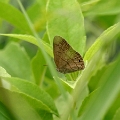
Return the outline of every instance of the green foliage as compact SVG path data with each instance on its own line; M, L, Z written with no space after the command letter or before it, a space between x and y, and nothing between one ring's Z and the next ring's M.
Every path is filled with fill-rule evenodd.
M120 101L119 103L120 96L120 77L119 73L120 69L120 58L119 51L120 43L119 39L120 31L120 19L119 15L120 9L120 0L77 0L61 0L41 0L32 2L26 1L28 7L24 5L26 9L24 9L20 1L20 0L10 2L6 0L7 1L0 1L0 12L1 10L0 19L0 49L0 73L0 120L120 120ZM57 35L63 37L74 49L82 55L85 63L85 69L82 71L69 74L63 74L56 71L53 58L53 38ZM34 51L36 52L31 57L30 54ZM26 48L25 43L29 43ZM33 45L37 48L35 51Z

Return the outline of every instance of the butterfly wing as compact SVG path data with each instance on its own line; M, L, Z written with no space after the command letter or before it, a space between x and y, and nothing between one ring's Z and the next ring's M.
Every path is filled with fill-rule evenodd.
M69 48L69 44L67 44L67 43L63 38L59 36L55 36L53 42L53 47L54 59L57 69L59 69L65 66L66 65L66 61L63 60L67 58L65 58L65 53L68 49Z
M66 70L63 72L66 73L75 72L76 71L85 69L84 68L84 62L81 56L78 52L74 51L73 51L69 57L69 60L68 58L67 63L65 67Z
M59 36L55 36L53 42L53 46L54 60L58 71L64 73L68 73L73 72L75 71L84 69L84 63L82 58L80 54L74 50L73 49L63 38Z

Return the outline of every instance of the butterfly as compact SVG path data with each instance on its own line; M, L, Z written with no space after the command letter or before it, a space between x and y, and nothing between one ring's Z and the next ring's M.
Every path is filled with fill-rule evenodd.
M57 69L57 71L58 71L65 74L65 73L69 73L74 72L79 70L83 70L85 68L83 59L80 54L73 49L66 41L66 40L59 36L55 36L53 40L53 47L54 61L56 65Z

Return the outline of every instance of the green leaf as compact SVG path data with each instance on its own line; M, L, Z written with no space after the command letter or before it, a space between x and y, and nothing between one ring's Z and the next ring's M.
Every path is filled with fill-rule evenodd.
M18 10L14 7L6 3L0 1L0 10L1 12L0 17L7 21L16 27L23 31L27 32L28 33L32 33L29 26L28 25L28 24L23 14Z
M52 16L50 17L52 18L48 19L47 28L47 32L51 45L53 44L53 40L54 36L60 36L64 38L73 48L81 54L83 54L83 53L85 46L85 42L84 25L84 21L82 13L78 2L74 0L67 1L69 0L59 1L49 0L47 8L47 12Z
M111 120L119 120L120 118L120 107L116 112L116 113L113 119Z
M0 77L10 77L10 75L8 74L4 68L0 67Z
M88 85L89 87L89 89L91 92L100 87L104 82L105 81L99 79L102 77L102 73L103 75L106 70L108 66L107 65L105 66L99 70L97 72L94 76L92 76L90 80Z
M92 60L91 59L94 55L94 54L98 52L98 50L100 50L103 46L104 44L104 46L109 43L111 43L114 39L113 38L117 35L119 34L117 33L120 33L119 27L120 29L120 23L115 24L114 26L110 27L102 33L100 37L98 37L94 43L95 44L91 44L93 45L89 48L84 57L84 59L90 61L88 60Z
M1 0L0 1L7 3L10 1L8 0L3 0L5 1Z
M94 1L90 1L83 3L82 4L82 9L85 13L85 15L104 15L119 14L120 12L120 1L118 0L114 0L108 1L110 0L103 0L105 1L101 0L92 0Z
M35 1L35 3L30 6L27 10L28 15L30 19L34 24L34 27L36 31L44 30L45 29L46 21L46 0L42 0L44 1Z
M108 67L104 73L103 73L101 78L99 79L105 82L104 83L97 91L95 91L91 96L86 103L87 108L83 110L83 114L81 115L80 120L95 120L102 119L109 108L114 101L119 92L120 88L120 78L119 74L120 68L120 57L119 57L116 62Z
M15 38L21 39L28 42L38 46L39 47L40 47L35 37L31 35L27 35L17 34L0 34L1 35L3 36L7 36ZM45 47L46 52L51 56L53 56L53 55L50 45L45 42L41 40L41 44Z
M0 120L14 120L14 118L6 107L1 101L0 103Z
M21 94L22 94L22 96L30 105L39 110L39 109L46 110L49 112L54 113L56 115L58 115L58 113L54 103L52 99L49 94L48 94L44 91L42 90L36 85L21 79L17 78L3 78L13 86L17 88L17 92Z
M24 49L19 46L19 45L15 43L11 43L9 44L8 45L4 50L0 51L0 66L2 66L11 76L23 78L30 81L34 81L32 74L32 71L30 67L30 60L26 53Z
M53 115L50 113L46 111L40 110L38 111L40 116L42 119L43 120L53 120Z
M42 53L40 53L42 52L38 50L37 54L36 55L33 59L31 65L32 63L32 69L35 80L37 85L41 85L41 83L42 83L45 76L45 75L47 68L45 59Z
M43 83L41 86L41 88L45 90L53 99L55 99L59 96L60 92L58 88L58 87L52 77L51 79L49 76L45 76Z
M26 120L30 120L31 119L36 120L40 119L38 120L42 120L38 113L37 112L28 102L29 97L22 93L15 92L8 90L4 88L1 88L0 86L0 101L8 108L10 113L14 116L15 120L24 120L22 119ZM33 102L34 104L34 101L30 101Z
M107 112L107 113L104 118L106 120L113 120L115 119L113 118L118 116L119 117L118 113L119 115L120 102L119 103L120 98L120 94L118 94L118 95L114 101L114 102L110 107L110 108ZM116 118L116 120L117 120L117 119Z

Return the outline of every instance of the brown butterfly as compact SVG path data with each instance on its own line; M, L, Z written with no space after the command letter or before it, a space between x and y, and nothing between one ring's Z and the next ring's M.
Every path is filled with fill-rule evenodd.
M54 60L57 68L57 72L58 71L65 74L65 73L69 73L74 72L79 70L83 70L85 66L84 67L84 63L83 59L79 53L74 50L73 49L63 38L59 36L55 36L53 42L53 46Z

